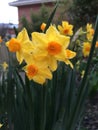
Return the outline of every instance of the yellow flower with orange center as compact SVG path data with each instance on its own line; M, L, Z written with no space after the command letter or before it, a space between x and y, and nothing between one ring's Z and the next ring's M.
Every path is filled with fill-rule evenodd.
M70 24L66 21L62 21L62 26L60 25L58 25L58 30L59 30L61 34L66 35L71 35L69 36L73 35L73 25Z
M27 64L24 68L25 71L27 76L29 79L30 80L32 80L40 84L44 84L45 83L47 79L52 79L52 74L48 67L46 63L41 61L35 60L33 58L31 54L29 58L31 59L27 60Z
M93 25L88 23L86 27L87 31L87 38L90 42L92 39L94 34L94 30L92 26Z
M91 44L88 42L84 42L83 44L83 48L82 53L83 51L83 56L85 57L89 56L90 51L91 47Z
M64 61L65 59L65 50L68 46L70 41L70 37L66 36L60 34L58 30L53 26L51 25L48 29L45 34L43 33L33 32L32 34L32 38L33 42L37 43L35 45L36 47L35 51L36 55L38 58L39 59L44 59L46 63L47 60L47 63L52 71L56 70L57 68L57 61Z
M46 26L46 23L42 23L40 27L41 30L44 31Z
M18 34L17 38L11 38L7 43L6 41L6 46L7 46L10 52L16 52L16 55L17 59L20 63L25 59L24 54L27 53L32 53L32 51L34 47L32 43L29 38L29 37L25 28Z
M71 68L73 68L73 64L70 62L70 59L74 58L76 56L76 52L72 51L68 49L65 50L66 59L65 57L65 62L68 66L69 64Z

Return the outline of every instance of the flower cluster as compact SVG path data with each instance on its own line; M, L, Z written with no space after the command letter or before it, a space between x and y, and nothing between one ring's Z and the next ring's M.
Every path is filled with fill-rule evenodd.
M90 51L91 47L92 40L94 35L94 30L92 26L93 25L88 23L86 26L86 39L83 43L83 48L82 53L83 51L83 56L85 57L89 56ZM98 42L97 40L96 45L95 47L98 48Z
M6 46L7 46L10 52L15 52L16 54L17 60L18 60L20 64L24 61L25 61L26 65L27 66L23 67L24 71L25 71L28 78L40 84L41 84L45 83L46 79L52 79L52 72L53 72L57 69L58 65L58 62L63 62L68 65L70 65L71 68L73 68L73 65L70 60L76 56L76 52L72 51L69 49L68 49L70 42L70 37L73 33L73 26L68 23L69 22L63 21L62 24L62 26L60 25L59 24L57 28L55 25L50 25L48 29L47 29L45 33L43 32L32 32L31 37L31 41L28 35L27 31L25 28L18 34L17 38L11 38L7 43L6 41ZM44 30L45 26L43 27L42 25L42 31Z
M37 128L42 130L45 129L54 130L58 128L65 130L75 130L76 128L80 128L81 119L83 119L84 107L85 102L89 95L92 93L98 92L98 40L97 42L98 34L98 19L94 31L93 25L88 23L85 27L82 27L76 31L75 30L74 26L70 24L66 21L62 21L61 25L50 25L53 16L53 12L52 15L47 23L43 23L40 27L42 32L32 32L30 36L25 27L18 33L17 37L9 38L11 39L5 38L4 40L0 36L0 51L2 55L0 61L0 72L1 70L0 79L0 91L1 95L0 99L1 105L0 113L6 118L8 122L9 129L14 128L17 130L24 129L24 130L29 129ZM0 124L0 128L5 127L5 122L2 120ZM17 125L17 119L18 121L20 125ZM7 52L7 55L4 53Z
M85 70L85 69L87 62L91 49L94 35L95 31L92 24L88 23L87 24L87 25L78 29L74 34L71 40L71 44L74 51L77 52L76 62L75 66L77 70L77 72L81 78L83 77ZM92 69L93 68L94 73L92 74L96 73L97 68L98 64L98 40L96 40L96 41L93 57L92 62L90 66L91 71Z

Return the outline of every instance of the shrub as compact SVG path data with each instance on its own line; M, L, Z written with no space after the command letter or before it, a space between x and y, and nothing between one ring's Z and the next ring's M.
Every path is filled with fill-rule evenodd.
M73 22L72 23L76 26L74 27L79 28L80 26L87 25L85 24L89 22L90 23L95 23L96 17L98 13L98 0L73 0L73 3L69 9L68 16L69 14L69 20Z

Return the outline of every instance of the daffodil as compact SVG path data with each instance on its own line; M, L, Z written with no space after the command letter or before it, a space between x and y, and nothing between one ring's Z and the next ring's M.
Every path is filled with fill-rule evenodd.
M44 31L46 26L46 23L42 23L40 27L41 30Z
M81 78L83 78L85 73L85 70L82 70L81 74Z
M8 65L5 61L2 65L2 66L4 70L5 71L8 67Z
M60 25L58 25L58 30L59 30L61 34L66 35L71 35L69 36L73 35L73 25L70 24L66 21L62 21L62 26Z
M91 44L88 42L84 42L83 44L83 48L82 53L83 51L83 56L85 57L89 56L90 51L91 47Z
M30 80L32 80L40 84L44 84L45 83L47 79L52 79L52 73L51 72L45 63L46 62L43 62L32 59L32 55L30 58L30 60L27 60L27 64L28 63L24 68L25 71L27 76L29 79Z
M33 48L34 48L32 43L29 38L29 37L25 28L18 34L17 38L11 38L6 44L10 52L15 52L16 54L17 59L20 63L25 59L24 54L27 53L32 53Z
M0 123L0 128L4 125Z
M94 34L94 30L92 26L93 25L88 23L86 27L87 33L87 38L89 41L93 41L92 40Z
M76 56L76 52L72 51L68 49L65 50L66 59L65 57L65 62L68 66L69 64L71 68L73 68L73 64L70 62L70 59L74 58Z
M38 58L39 59L44 59L45 62L47 62L51 70L53 71L57 69L57 61L65 61L65 49L68 48L69 43L70 41L70 37L66 36L60 34L58 30L53 26L51 25L48 29L45 34L43 33L33 32L32 35L32 41L35 43L36 47L35 51L36 55Z

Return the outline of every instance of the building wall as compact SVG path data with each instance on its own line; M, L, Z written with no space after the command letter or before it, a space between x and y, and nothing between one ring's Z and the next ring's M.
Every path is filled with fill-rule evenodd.
M30 20L30 16L32 12L37 13L39 13L40 7L43 5L41 4L33 4L35 5L30 5L20 6L18 7L18 11L19 25L21 20L21 19L24 15L26 17L29 22ZM53 8L53 5L55 4L51 3L46 3L45 6L46 4L47 8Z

